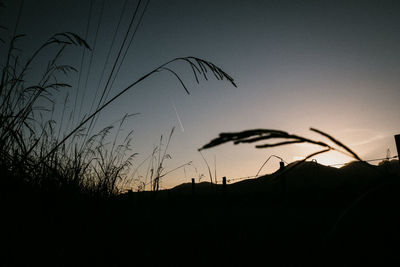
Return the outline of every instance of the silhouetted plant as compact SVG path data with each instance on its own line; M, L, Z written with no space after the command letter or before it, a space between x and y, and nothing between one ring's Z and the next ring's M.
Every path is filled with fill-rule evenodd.
M212 63L208 61L199 58L193 57L179 57L171 60L159 66L140 78L118 93L113 97L101 106L85 119L68 134L43 158L45 159L53 153L68 139L77 131L82 128L82 127L99 113L106 107L129 90L138 84L152 75L158 72L165 71L171 72L179 81L187 94L191 94L178 74L173 70L167 66L175 62L183 61L189 64L192 70L197 83L199 83L199 79L198 75L203 75L204 79L208 80L207 72L211 71L214 77L220 80L227 79L233 86L237 86L232 78L221 69Z
M208 171L211 184L213 184L213 176L211 170L211 169L208 162L204 156L201 152L200 150L199 152L203 160L206 165ZM216 180L216 176L215 174L214 180ZM199 180L200 182L200 178L199 176ZM216 173L216 168L215 171Z
M170 159L171 157L167 152L174 130L174 126L170 133L165 149L164 148L164 153L162 153L162 143L163 137L161 134L158 150L158 157L155 172L153 168L151 172L152 174L150 178L152 186L152 190L154 191L158 191L159 190L159 186L160 180L162 173L165 169L163 164L165 159ZM152 177L153 175L154 173L154 178Z
M152 153L145 159L141 162L131 175L132 179L134 180L138 187L137 188L138 191L145 191L147 185L150 184L151 190L154 191L158 191L160 188L160 182L162 178L171 173L188 165L192 165L192 161L183 164L171 170L167 171L165 167L164 161L173 158L167 152L175 127L173 126L168 139L164 149L163 146L163 134L160 138L159 145L153 149ZM138 174L139 168L147 161L149 161L146 173L144 177Z
M273 139L283 139L284 141L273 143L268 143L254 146L257 148L267 148L281 146L289 144L308 143L324 148L321 150L306 156L303 160L299 161L298 163L304 162L308 159L320 154L334 150L350 156L357 160L362 161L360 157L348 147L330 135L314 128L310 128L310 130L319 134L330 140L332 142L337 146L345 150L344 151L324 142L303 137L298 135L290 134L284 131L271 129L253 129L240 132L226 133L222 133L216 138L212 140L201 148L200 147L199 151L217 146L228 142L232 142L236 145L242 143L251 143Z
M102 111L106 107L130 89L145 79L158 72L167 71L177 78L185 91L189 95L189 90L180 76L173 68L172 64L182 62L188 64L192 70L196 82L200 83L200 75L206 80L211 76L219 80L225 79L235 86L234 80L219 67L208 61L194 57L181 57L173 59L157 67L128 86L103 104L99 101L97 109L89 116L81 118L79 123L68 133L64 134L62 129L69 129L64 124L70 125L73 121L73 112L67 115L68 92L62 107L61 120L58 126L52 118L45 120L43 114L52 114L55 109L54 95L58 93L60 89L73 87L68 83L60 82L57 77L60 73L67 76L72 72L79 72L73 66L59 64L58 62L66 48L72 46L78 46L91 49L85 40L71 32L56 33L43 44L23 63L16 43L22 39L25 35L17 35L12 38L7 49L7 56L1 71L0 92L0 154L1 168L7 171L9 175L18 177L33 185L43 188L59 189L64 188L108 196L118 193L120 184L126 185L127 171L136 153L130 153L131 131L121 144L116 144L118 135L124 122L129 116L123 117L110 148L106 141L109 137L114 126L109 126L95 134L89 136L85 130L86 124ZM48 63L38 82L31 84L26 79L39 55L48 52L48 48L56 46L58 50ZM151 168L151 180L153 190L158 190L159 180L171 171L165 172L163 161L170 156L166 153L173 131L172 130L163 154L161 147L162 137L158 149L153 152L158 154L157 166ZM38 105L40 99L46 100L50 107Z

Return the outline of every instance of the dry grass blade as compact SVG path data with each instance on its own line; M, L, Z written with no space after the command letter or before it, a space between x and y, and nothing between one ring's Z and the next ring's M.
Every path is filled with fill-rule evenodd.
M331 149L329 148L327 149L318 151L314 153L310 154L303 159L299 161L294 164L289 168L285 169L284 172L285 173L295 168L306 161L307 160L317 155L325 153L331 151Z
M280 146L290 144L306 143L316 145L325 148L324 150L318 151L309 155L299 162L294 165L295 166L304 161L317 155L333 150L349 155L343 151L339 150L326 143L296 135L289 134L286 132L278 130L262 129L255 129L253 130L248 130L240 132L232 133L221 133L218 138L212 140L201 148L200 147L199 151L223 144L224 143L232 141L235 145L242 143L251 143L269 139L286 139L286 141L275 143L269 144L257 145L256 148L267 148ZM350 149L346 146L331 136L321 131L311 128L311 130L320 134L327 138L337 145L343 148L351 154L351 156L360 161L362 161L360 157Z
M349 148L339 141L328 134L323 132L319 130L314 128L310 128L310 130L315 132L326 137L337 145L341 147L347 151L355 158L360 161L362 161L360 157L354 152Z
M249 138L245 138L234 141L235 146L236 145L242 143L251 143L259 141L264 140L275 138L288 138L289 135L285 133L286 134L276 133L268 133L270 134L263 135L256 137Z
M300 161L299 161L300 163L306 161L306 160L311 158L317 155L327 152L331 150L330 148L323 150L315 152L315 153L310 154Z
M187 62L189 61L191 66L197 66L190 60L194 60L197 64L199 73L203 74L203 76L207 81L208 79L207 72L207 68L212 71L213 75L219 80L227 79L234 87L237 87L236 83L235 83L233 78L226 73L220 68L211 62L205 60L200 58L189 56L190 57L178 58L172 61L179 60L183 60ZM196 79L197 81L197 77L195 74Z
M307 143L314 144L319 146L331 148L329 145L323 142L313 140L303 137L296 135L291 135L286 132L278 130L264 129L256 129L233 133L221 133L219 137L214 139L210 142L198 150L210 148L231 141L236 145L242 143L251 143L263 140L272 139L292 139L290 140L273 144L257 145L256 148L264 148L278 146L287 144L298 143Z
M154 74L162 70L166 70L166 66L174 62L183 60L183 61L187 62L192 59L196 61L201 68L204 75L206 75L206 71L207 71L206 67L202 65L207 62L207 66L210 66L218 79L222 80L224 78L231 82L232 85L236 86L232 77L231 77L224 72L218 67L211 63L205 60L193 57L187 57L185 58L176 58L169 61L163 64L144 75L124 89L117 94L101 106L90 115L77 126L58 143L44 158L45 159L53 153L54 153L57 148L68 139L77 131L106 107L109 105L122 95L135 86L144 80L148 78ZM182 85L185 85L180 78ZM187 90L186 86L183 87Z
M257 145L256 148L267 148L279 146L290 144L304 143L306 141L299 140L296 140L292 141L287 141L276 143L271 144Z
M255 176L256 177L258 177L259 174L263 168L272 157L274 157L280 159L282 161L284 161L283 158L280 157L275 155L272 155L267 158L267 159L262 165Z
M48 42L54 42L62 44L72 44L82 46L90 50L92 50L91 49L87 43L86 41L76 34L71 32L65 32L61 33L58 33L54 35L50 38Z
M199 149L199 152L206 165L208 169L210 179L211 183L212 185L213 183L213 182L211 170L209 165L207 161L201 151Z
M186 92L186 93L190 95L190 93L182 80L176 72L169 68L165 67L164 67L160 69L160 71L164 70L168 71L174 75L179 81Z
M252 140L250 139L246 139L256 135L257 141L269 138L274 135L281 136L286 136L289 134L283 131L267 129L254 129L252 130L248 130L240 132L228 133L222 133L216 138L212 140L201 148L200 147L199 151L213 147L225 143L232 141L236 144L237 144L243 141L244 142L251 142L249 141L244 141L247 140Z
M192 163L192 161L190 161L177 167L161 175L160 178L162 178L167 175L175 171L184 167L188 165L191 165Z

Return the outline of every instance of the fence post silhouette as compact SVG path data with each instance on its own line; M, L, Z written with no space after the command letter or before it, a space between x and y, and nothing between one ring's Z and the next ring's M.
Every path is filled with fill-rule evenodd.
M400 163L400 159L399 155L400 149L400 134L398 134L394 136L396 144L397 153L399 161L399 165Z
M222 180L223 184L222 182L223 186L223 193L225 196L227 189L226 178L225 176L222 178L223 182Z
M282 171L284 169L285 165L284 161L280 161L280 169L278 170Z
M129 189L127 193L128 199L132 199L134 195L132 189Z
M193 178L191 179L192 185L192 195L196 194L195 193L195 178Z

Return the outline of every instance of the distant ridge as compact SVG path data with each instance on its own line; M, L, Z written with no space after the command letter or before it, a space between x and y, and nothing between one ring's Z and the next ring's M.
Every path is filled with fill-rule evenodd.
M316 162L308 161L297 164L299 162L293 162L286 166L283 171L276 171L275 173L241 181L227 185L229 192L234 194L261 193L272 193L277 191L277 187L281 179L285 179L286 186L288 192L312 189L327 190L336 190L339 188L348 186L364 188L372 185L380 180L393 176L400 175L400 167L398 159L382 162L377 166L362 162L355 161L347 164L340 168L336 168L323 165ZM216 190L220 191L222 187L221 183L216 185L209 182L203 182L195 184L196 193L201 194L206 194ZM191 183L184 183L171 189L173 193L192 194L192 187Z

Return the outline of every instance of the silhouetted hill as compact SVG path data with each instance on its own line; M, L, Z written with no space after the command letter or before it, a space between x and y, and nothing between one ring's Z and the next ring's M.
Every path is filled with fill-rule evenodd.
M400 175L400 166L398 160L393 160L381 164L377 166L362 162L352 162L340 168L329 167L315 162L308 161L300 163L294 162L286 166L284 170L275 172L275 173L241 181L227 185L227 191L232 194L242 194L265 193L276 194L281 185L283 179L287 192L297 192L307 190L326 190L333 191L345 187L356 187L361 190L367 187L372 186L381 180L394 175ZM195 185L195 190L197 194L208 194L222 191L222 184L214 185L208 182L203 182ZM191 183L184 183L171 189L171 193L188 195L192 193L192 187Z

